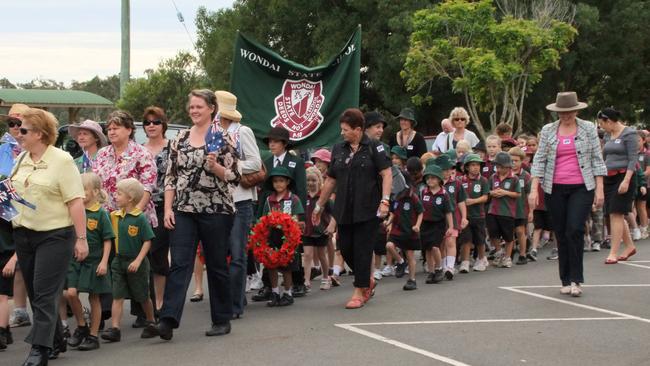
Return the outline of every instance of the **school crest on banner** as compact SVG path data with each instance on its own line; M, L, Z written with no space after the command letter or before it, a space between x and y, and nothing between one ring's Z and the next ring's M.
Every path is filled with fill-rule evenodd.
M298 141L305 139L313 134L323 122L324 118L320 111L324 101L322 81L314 82L304 79L300 80L285 80L282 89L282 93L276 97L275 104L276 116L271 122L271 126L275 127L280 126L289 131L291 140Z

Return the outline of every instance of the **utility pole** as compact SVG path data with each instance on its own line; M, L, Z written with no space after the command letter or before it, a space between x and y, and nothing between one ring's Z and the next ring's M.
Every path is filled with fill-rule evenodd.
M120 97L123 97L126 85L130 78L130 0L121 0L121 60L120 83Z

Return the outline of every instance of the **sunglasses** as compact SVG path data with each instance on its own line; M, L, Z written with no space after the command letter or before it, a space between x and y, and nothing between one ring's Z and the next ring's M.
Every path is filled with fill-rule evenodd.
M21 127L19 130L20 134L23 135L27 135L29 131L32 131L32 129L24 128Z
M8 125L10 128L19 127L23 124L22 123L20 120L16 119L12 119L8 121Z
M466 121L466 118L454 118L453 121Z
M148 126L152 124L158 126L162 124L162 121L160 120L148 121L150 120L146 120L144 121L143 122L143 126Z

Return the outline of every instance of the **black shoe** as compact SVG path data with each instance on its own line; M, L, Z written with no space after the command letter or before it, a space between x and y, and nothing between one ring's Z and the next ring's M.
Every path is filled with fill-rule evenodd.
M52 360L57 359L60 353L60 351L58 347L55 347L51 349L48 349L48 354L47 358L50 360Z
M442 270L441 269L437 269L434 273L434 278L433 283L437 284L438 283L442 282L443 278L444 280L444 275Z
M282 307L283 306L288 306L293 305L294 301L294 300L293 296L289 295L286 293L284 293L278 302L278 306Z
M149 322L142 332L140 338L145 339L153 338L160 335L158 329L155 324L156 323L150 322Z
M527 255L527 259L532 262L536 262L537 260L537 250L532 249Z
M427 274L427 278L425 282L427 284L432 284L436 282L434 282L435 272L431 272Z
M3 334L0 334L0 350L3 350L7 348L6 337L4 336L4 332ZM0 332L2 332L4 328L0 328Z
M137 328L135 329L147 327L148 323L147 320L145 318L138 316L132 325L132 328Z
M292 293L293 297L303 297L306 295L307 291L306 286L304 285L297 285L292 288Z
M111 342L119 342L121 339L121 332L119 328L117 328L111 327L102 332L101 337L104 340Z
M206 337L207 336L220 336L228 334L231 332L231 324L228 322L229 323L217 324L212 325L211 329L205 332Z
M401 278L405 275L405 271L408 265L406 261L404 261L404 262L400 264L401 263L396 264L395 275L396 278Z
M69 326L65 326L63 329L63 338L65 339L66 343L67 341L71 336L69 328Z
M271 296L266 305L269 307L274 307L278 306L280 299L280 295L277 293L272 292L271 295Z
M4 328L0 328L0 349L6 349L7 345L13 344L13 340L12 335L10 331L10 327L8 326Z
M44 366L48 365L48 348L39 346L32 346L29 354L26 360L24 361L23 366Z
M163 319L158 323L157 328L157 332L160 338L167 341L172 339L173 335L173 328L168 322Z
M243 314L241 313L233 313L231 319L234 320L240 319L243 318Z
M271 288L267 287L263 287L263 288L259 290L257 294L252 296L251 300L255 302L260 302L267 301L271 300L271 292L272 294Z
M322 270L318 268L312 268L311 271L310 275L310 279L312 280L317 277L321 275L322 275Z
M519 255L518 258L517 262L516 260L516 265L526 265L528 262L527 257L523 255Z
M77 347L77 350L82 351L86 351L95 350L99 348L100 344L97 336L88 335L85 339L84 342Z
M87 325L82 327L77 327L72 336L68 338L67 342L70 347L77 347L84 342L85 338L89 336L89 329Z
M403 287L403 290L408 291L417 289L416 281L411 279L408 279L406 283Z
M444 272L444 278L449 281L453 280L454 276L454 270L452 269L446 269Z

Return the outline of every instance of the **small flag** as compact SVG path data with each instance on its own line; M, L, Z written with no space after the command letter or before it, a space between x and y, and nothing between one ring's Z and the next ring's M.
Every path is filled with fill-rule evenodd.
M91 172L93 171L93 162L89 156L87 152L84 151L82 158L82 173Z
M22 149L20 145L17 141L11 134L7 133L5 133L0 139L0 143L2 144L7 143L11 145L12 145L12 151L16 157L18 155L22 152Z
M208 130L205 137L206 149L208 153L212 153L217 151L223 147L224 141L224 137L222 132L220 131L218 122L213 122L211 126Z
M8 178L0 182L0 217L7 221L11 221L18 215L18 211L16 209L11 203L12 200L22 204L32 209L36 209L36 206L26 200L18 194Z

